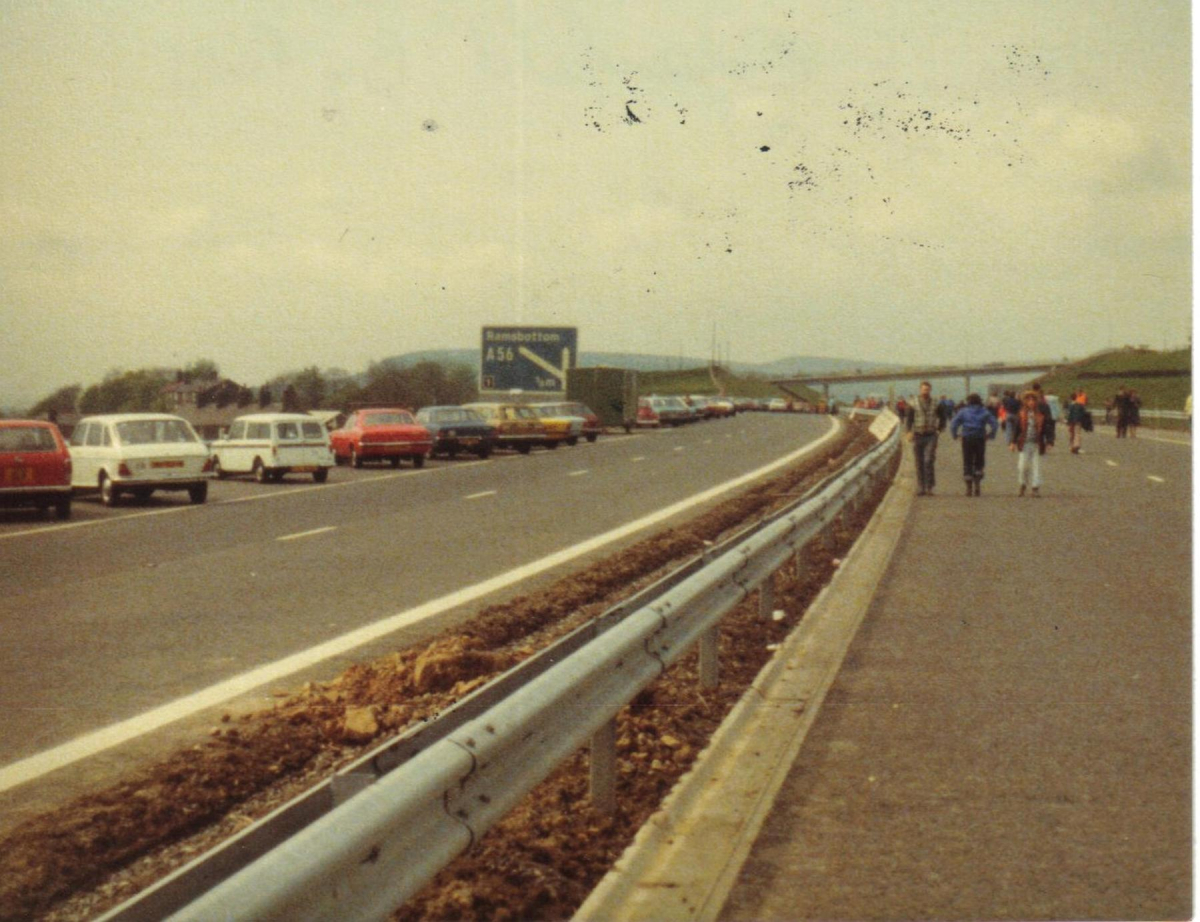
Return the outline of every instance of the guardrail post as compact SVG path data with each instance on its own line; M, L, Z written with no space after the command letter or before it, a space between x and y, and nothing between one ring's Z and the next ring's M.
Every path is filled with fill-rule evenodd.
M608 721L591 736L589 756L590 794L593 808L602 814L611 815L616 811L616 722L615 718Z
M759 590L759 617L765 620L769 620L772 616L775 602L774 583L774 573L771 573L763 582Z
M701 635L699 646L699 674L701 688L716 688L719 682L718 643L719 635L719 627L713 627Z

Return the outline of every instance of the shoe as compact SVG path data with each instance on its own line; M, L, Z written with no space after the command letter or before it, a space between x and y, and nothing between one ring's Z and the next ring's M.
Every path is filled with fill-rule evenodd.
M1032 487L1032 498L1040 498L1040 493L1038 487Z
M1026 492L1026 486L1022 483L1019 488L1018 497L1023 497Z
M974 484L970 481L966 481L966 495L969 497L974 495Z
M981 483L977 480L974 484L974 495L977 497L981 496Z
M926 494L926 490L922 488L923 489L919 489L916 495L920 497L921 496L925 496Z

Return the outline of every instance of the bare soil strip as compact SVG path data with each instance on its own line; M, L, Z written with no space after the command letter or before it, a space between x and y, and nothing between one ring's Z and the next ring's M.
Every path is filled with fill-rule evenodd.
M328 683L310 683L269 710L226 720L203 742L132 772L118 783L26 821L0 840L0 919L87 919L116 905L325 778L365 750L419 720L425 720L733 530L775 510L875 443L862 427L851 425L822 452L686 523L651 536L536 593L485 608L470 622L432 641L353 666ZM828 577L841 544L848 547L861 522L837 527L836 548L810 547L803 569L777 578L779 605L788 615L780 622L758 620L751 605L728 616L722 627L720 688L699 694L693 656L678 664L619 716L620 804L616 817L594 816L586 801L586 758L579 754L400 913L400 918L556 918L570 915L688 765L737 698Z

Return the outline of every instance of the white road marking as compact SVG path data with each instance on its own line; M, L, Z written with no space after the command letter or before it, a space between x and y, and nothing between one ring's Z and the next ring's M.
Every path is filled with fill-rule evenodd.
M583 469L570 472L567 476L574 477L581 476L585 475L589 473L589 469Z
M1136 437L1139 440L1144 439L1146 440L1180 445L1191 446L1192 442L1188 440L1167 438L1155 436L1148 436L1143 434Z
M673 450L677 452L680 452L684 450L684 446L675 446Z
M1119 467L1118 463L1110 459L1106 459L1106 465L1113 467Z
M641 462L646 460L644 456L639 456L631 458L631 462Z
M523 581L592 552L771 473L815 451L836 435L842 425L832 416L829 431L819 439L760 468L686 498L629 523L473 585L364 626L300 652L263 665L110 726L105 727L0 768L0 793L60 768L136 738L208 708L212 708L330 658L341 655L394 632Z
M279 537L275 540L280 541L289 541L337 530L338 526L328 526Z
M703 444L707 445L712 444L713 439L708 439L704 440Z
M154 510L112 516L107 518L73 522L0 534L0 541L25 536L123 522L144 517L192 511L208 507L265 500L312 491L327 491L339 488L372 483L403 477L409 477L459 469L489 463L481 460L472 462L463 462L450 466L412 470L339 482L296 487L284 490L274 490L245 497L216 500L211 500L206 504L189 504Z
M494 495L499 491L495 490L489 490L465 496L464 499L468 500L472 500Z
M1160 483L1164 483L1166 482L1164 478L1154 475L1147 475L1147 479L1154 482Z

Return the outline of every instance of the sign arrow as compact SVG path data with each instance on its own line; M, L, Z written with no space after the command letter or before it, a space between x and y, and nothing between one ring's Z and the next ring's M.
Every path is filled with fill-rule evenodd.
M569 348L563 348L561 355L562 367L558 368L539 355L521 345L518 349L518 353L565 384L568 370L570 365L570 352Z

